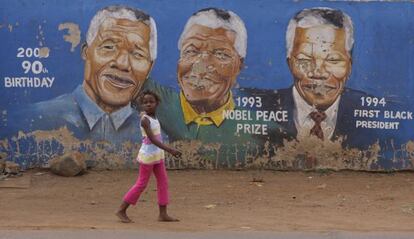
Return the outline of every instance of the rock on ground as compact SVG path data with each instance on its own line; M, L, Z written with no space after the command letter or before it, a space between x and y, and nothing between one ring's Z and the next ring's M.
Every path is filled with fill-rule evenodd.
M4 165L4 172L7 174L19 174L20 170L20 166L19 165L15 163L10 161L6 161ZM1 169L1 165L0 167Z
M82 174L87 171L86 170L85 156L82 154L78 152L74 152L72 153L68 153L64 155L51 160L49 163L50 167L50 169L53 173L62 176L70 177Z

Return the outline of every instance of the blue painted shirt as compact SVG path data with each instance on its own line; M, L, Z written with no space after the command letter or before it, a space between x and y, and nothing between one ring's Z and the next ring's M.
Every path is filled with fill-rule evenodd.
M9 134L16 134L18 130L23 130L23 132L30 132L36 130L55 130L65 126L73 133L75 137L81 140L106 141L116 144L120 144L126 141L136 142L142 137L139 128L140 123L138 112L132 108L129 104L114 112L108 113L102 110L86 93L81 84L71 93L62 95L54 99L22 107L13 111L8 113L8 118L6 127Z

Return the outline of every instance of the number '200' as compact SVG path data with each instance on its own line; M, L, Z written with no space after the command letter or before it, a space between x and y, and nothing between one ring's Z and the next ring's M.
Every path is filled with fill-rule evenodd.
M17 50L17 56L18 58L29 57L27 58L33 57L37 57L38 59L40 50L39 48L27 48L19 47Z

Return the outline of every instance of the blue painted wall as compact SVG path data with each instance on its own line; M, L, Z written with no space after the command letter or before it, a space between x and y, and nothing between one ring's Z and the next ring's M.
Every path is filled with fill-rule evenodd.
M177 42L187 20L197 10L208 7L217 7L232 10L244 20L248 33L248 45L245 66L238 78L239 87L266 89L277 89L286 88L292 85L292 77L286 62L285 33L288 22L294 14L304 8L319 7L329 7L339 9L348 14L353 19L355 40L352 73L346 86L401 104L403 110L412 110L414 89L414 3L406 1L388 2L311 1L237 0L181 0L177 1L161 0L108 1L58 0L18 0L14 1L0 0L0 37L2 41L0 53L0 93L2 97L0 104L1 113L11 111L21 106L51 99L74 90L83 80L83 62L80 55L81 45L85 40L85 34L90 20L99 9L108 5L119 4L128 5L142 9L151 15L157 23L158 31L158 56L151 75L154 80L162 85L171 87L178 91L176 76L177 61L179 57ZM6 77L23 77L21 76L56 77L51 88L6 87L3 82ZM65 22L71 22L79 25L81 32L81 42L72 52L70 43L62 40L67 31L58 31L58 25ZM41 59L16 57L19 48L35 48L43 46L50 48L50 57ZM30 72L25 74L21 64L25 60L40 60L48 72L36 75ZM404 156L408 161L404 163L394 164L381 163L385 169L411 169L410 152L406 151ZM408 130L399 133L414 141L414 134L411 130L414 121L406 122ZM0 134L3 139L10 129L3 124ZM385 157L390 161L391 153ZM8 159L17 160L14 156Z

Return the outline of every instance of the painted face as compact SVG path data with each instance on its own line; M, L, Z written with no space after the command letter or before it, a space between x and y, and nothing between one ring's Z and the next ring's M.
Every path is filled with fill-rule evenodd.
M294 43L292 51L288 60L289 66L295 81L295 86L301 96L308 104L313 105L317 108L323 110L332 105L341 93L351 71L352 60L350 55L345 46L345 41L346 37L344 29L337 29L329 25L306 28L296 28Z
M85 68L85 81L91 90L88 94L102 107L119 108L129 103L138 93L146 79L152 66L149 47L150 33L150 28L142 22L119 19L107 18L101 25L94 41L84 50Z
M154 114L156 110L158 103L156 99L153 95L149 94L145 94L142 100L142 104L141 105L144 110L147 114Z
M234 32L221 28L215 29L195 24L189 30L184 40L183 40L177 69L178 81L186 99L193 105L205 105L212 110L216 109L225 103L228 99L231 88L234 85L241 68L242 60L235 49L234 44L236 35Z

